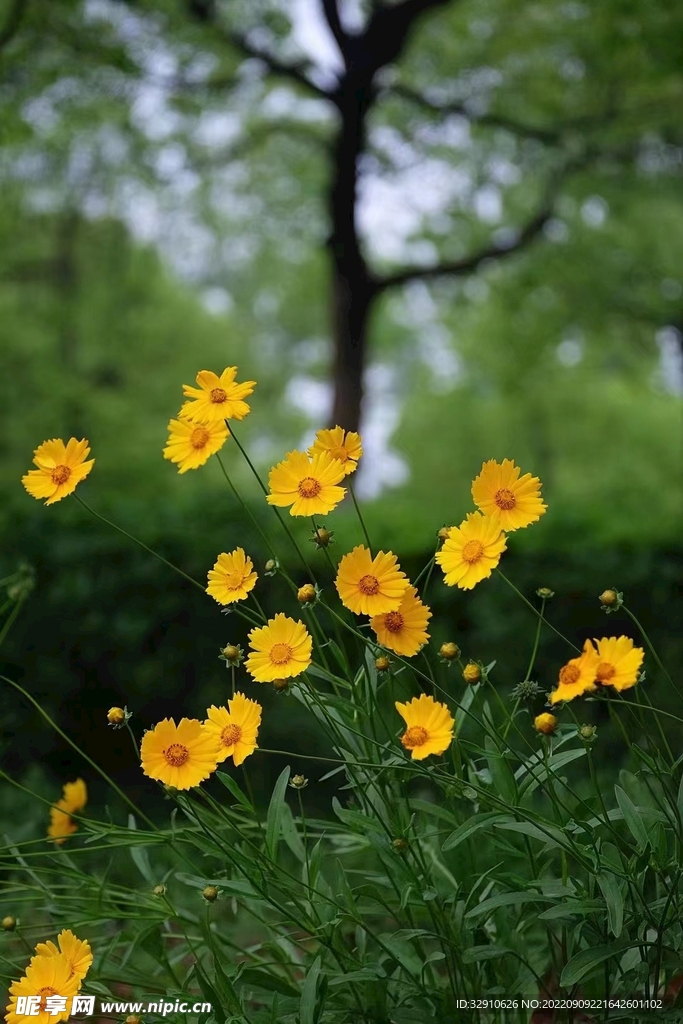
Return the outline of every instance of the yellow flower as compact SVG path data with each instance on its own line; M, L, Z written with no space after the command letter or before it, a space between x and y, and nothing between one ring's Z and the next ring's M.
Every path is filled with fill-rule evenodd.
M356 614L363 614L374 616L390 611L397 610L410 584L404 572L400 569L396 556L391 552L380 551L373 560L370 550L359 544L350 552L343 556L339 564L335 585L343 605Z
M36 1024L48 1024L69 1019L71 1008L71 997L79 991L81 979L71 970L72 966L67 956L60 954L49 956L34 956L27 967L25 975L18 981L12 982L9 989L10 1000L5 1019L8 1024L26 1024L27 1017L16 1013L17 996L36 996L40 998L38 1015L30 1015L30 1020ZM67 997L66 1009L53 1013L47 1000L55 996Z
M246 598L255 585L258 577L253 568L252 560L246 555L243 549L238 547L230 553L220 553L214 567L208 573L209 584L206 592L220 604L226 605Z
M312 655L312 639L305 626L301 621L296 621L282 613L279 613L264 626L252 629L249 634L249 640L252 650L244 665L256 681L265 683L298 676L310 666Z
M57 937L58 946L50 940L44 943L38 943L35 948L38 955L45 957L54 957L63 954L69 962L71 975L75 975L80 982L86 976L93 961L93 955L88 941L78 939L69 929L64 929Z
M47 832L48 837L60 844L70 835L77 831L77 824L71 815L77 813L83 809L87 802L87 788L85 782L80 778L75 781L64 785L62 798L53 805L50 810L50 822Z
M490 576L493 570L499 563L501 554L506 550L506 539L497 518L485 516L478 512L468 513L466 520L457 527L452 527L441 549L434 557L443 570L446 584L450 586L456 585L462 589L471 589L480 581Z
M552 735L556 730L558 723L557 717L549 713L541 713L534 718L534 727L536 731L546 735Z
M558 686L550 695L551 704L570 700L577 696L595 689L595 680L599 657L591 641L587 638L581 655L571 660L561 668L559 675Z
M178 472L182 474L189 470L198 468L207 462L210 457L221 449L229 435L228 429L223 420L201 424L193 421L181 410L178 419L171 419L168 424L169 436L166 447L162 450L164 458L179 466Z
M314 443L308 450L308 454L312 457L317 453L326 451L335 459L339 460L343 464L345 476L354 472L363 453L360 435L353 431L346 432L338 425L331 429L324 429L317 431Z
M401 655L410 657L418 653L429 640L429 634L425 631L432 614L430 610L419 598L415 587L409 585L397 609L372 617L370 623L381 645Z
M207 732L216 737L220 743L219 763L231 755L235 765L240 765L257 747L257 736L262 714L262 709L259 703L248 698L238 691L232 699L228 699L228 707L217 707L213 705L207 710L207 720L204 724Z
M144 774L179 790L189 789L200 784L216 769L219 757L219 745L216 737L208 732L202 723L194 719L183 718L177 726L173 719L167 718L158 723L155 727L144 734L141 745L141 764Z
M542 502L540 492L540 480L528 473L520 478L520 470L512 460L506 459L501 464L492 459L484 463L481 472L472 483L472 496L477 507L487 516L499 516L501 529L508 532L525 527L536 521L545 513L547 506Z
M644 652L642 648L635 647L632 640L624 635L618 638L613 637L596 640L599 661L595 673L595 682L600 686L610 685L619 691L628 689L635 685L638 681L640 670L644 657Z
M54 439L43 442L34 452L34 463L39 469L29 471L22 478L22 483L30 495L37 499L46 499L45 504L49 505L72 493L80 482L89 474L95 460L85 461L90 451L88 440L83 439L79 441L73 437L65 445L62 439Z
M282 507L291 506L290 511L291 516L302 516L325 515L334 509L343 499L346 493L343 487L337 486L346 474L343 464L325 451L317 453L311 458L304 452L295 450L288 453L285 459L272 468L269 475L270 494L266 498L269 504Z
M450 745L453 738L454 720L446 705L436 701L430 696L423 694L418 698L404 704L396 702L395 707L405 722L407 729L400 741L406 749L411 751L412 759L423 759L432 754L442 754Z
M198 388L183 384L183 394L190 399L183 405L181 413L194 422L203 424L220 423L227 419L242 420L250 413L250 406L243 400L253 392L256 381L246 381L240 384L234 382L238 367L227 367L220 376L209 370L202 370L197 374L196 381Z

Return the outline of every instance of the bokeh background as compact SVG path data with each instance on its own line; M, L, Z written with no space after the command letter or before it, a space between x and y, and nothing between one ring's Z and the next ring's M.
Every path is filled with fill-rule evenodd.
M675 0L580 2L505 0L337 0L0 0L0 483L1 577L27 562L37 582L0 653L3 674L20 681L71 735L141 801L154 800L123 734L106 729L105 711L127 703L138 731L166 715L196 715L227 696L228 677L217 652L227 641L246 641L242 624L70 500L45 509L19 485L37 444L49 437L88 436L97 463L80 493L95 507L200 579L221 551L244 545L261 571L268 553L234 501L215 461L181 477L161 455L167 424L198 369L236 365L258 384L241 436L262 471L339 416L353 428L359 412L366 454L357 482L371 535L414 575L433 553L437 528L460 521L471 506L469 485L484 459L510 457L542 479L549 512L538 525L512 536L503 568L527 596L543 585L556 591L548 615L576 640L634 629L626 617L603 618L596 596L609 585L622 589L669 665L681 661L683 306L683 9ZM430 587L435 642L453 638L470 658L497 663L492 677L505 693L523 676L533 636L534 619L498 578L465 593L446 589L436 573ZM3 769L52 799L64 782L86 771L76 753L7 690L2 701ZM263 746L323 752L325 743L291 701L245 681L266 708ZM245 498L296 577L302 573L238 453L227 445L224 456ZM18 839L41 831L45 814L6 784L0 798L1 823ZM550 690L566 653L550 633L542 638L536 676ZM339 554L362 539L351 507L330 516ZM265 794L284 761L259 756L250 768L254 788ZM270 611L286 602L277 580L267 578L258 595ZM330 579L303 526L298 530L324 582ZM107 795L88 774L96 805Z

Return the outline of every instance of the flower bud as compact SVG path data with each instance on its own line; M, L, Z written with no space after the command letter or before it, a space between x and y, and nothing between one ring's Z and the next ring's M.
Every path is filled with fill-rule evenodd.
M391 844L393 848L396 852L401 853L407 848L407 841L401 837L393 839Z
M556 730L558 723L557 717L549 713L542 713L535 717L534 722L534 727L536 731L545 735L552 735Z
M321 525L317 527L312 531L313 535L310 539L316 546L318 549L327 547L333 542L333 531L328 531L326 527Z
M465 667L462 674L465 681L469 684L474 684L479 682L482 677L481 667L477 664L470 661Z
M437 536L440 541L445 542L448 538L452 527L443 526L443 527L439 529Z
M207 885L203 890L201 894L202 896L207 902L212 903L216 901L219 895L219 891L218 888L212 885Z
M313 584L307 583L300 587L297 592L297 599L302 604L311 604L315 602L318 596L316 588Z
M301 775L302 774L298 774L293 776L290 782L290 785L292 788L300 790L304 788L308 785L308 779Z
M527 701L532 701L537 697L541 690L541 688L537 682L532 680L523 680L514 687L510 694L510 698L514 700Z
M277 679L272 681L272 685L277 692L282 692L287 690L291 681L288 677L283 679Z
M125 1019L124 1024L142 1024L142 1018L135 1014L130 1014Z
M451 661L459 658L461 653L460 648L453 642L446 642L441 645L439 652L440 657L446 661Z
M275 575L279 567L278 559L268 559L265 564L264 569L265 574L270 576Z
M376 658L375 663L376 670L379 672L384 672L388 670L391 663L389 657L386 655L381 655Z
M602 592L599 598L602 610L608 614L613 611L618 611L623 603L623 594L615 589L611 588Z
M549 588L545 587L541 587L536 590L536 595L545 600L548 600L555 596L555 592Z
M233 644L227 644L221 651L219 656L221 660L225 661L227 667L235 667L240 665L243 659L243 651L240 646Z
M585 724L580 727L579 732L580 737L586 742L589 743L594 741L597 735L597 731L596 726Z
M119 728L125 724L127 717L126 710L123 708L117 707L113 707L108 710L107 717L108 724L115 728Z
M158 884L153 887L152 891L152 895L159 897L163 897L166 893L167 889L164 884Z
M16 918L10 915L6 915L1 921L2 929L6 931L14 931L16 927L17 923Z

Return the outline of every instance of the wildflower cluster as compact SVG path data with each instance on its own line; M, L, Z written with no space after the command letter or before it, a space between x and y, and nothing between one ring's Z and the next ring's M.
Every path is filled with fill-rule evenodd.
M57 936L57 944L50 940L38 943L23 976L17 981L12 982L9 989L10 1001L6 1009L6 1024L23 1024L28 1013L37 1024L67 1020L71 1013L71 998L78 993L93 961L93 957L89 943L76 937L71 930L65 929ZM28 1008L17 1013L19 999Z

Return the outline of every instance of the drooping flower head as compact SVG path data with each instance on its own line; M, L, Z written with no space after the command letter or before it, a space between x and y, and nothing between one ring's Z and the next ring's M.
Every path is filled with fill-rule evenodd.
M257 736L262 714L262 709L259 703L248 698L238 691L228 702L228 707L218 707L214 705L207 709L206 730L217 738L220 745L219 763L223 761L231 755L235 765L239 766L257 747Z
M183 385L183 393L189 399L182 407L182 414L196 423L219 423L227 419L242 420L250 413L250 407L244 399L252 393L256 385L255 381L236 382L237 367L233 366L225 369L220 376L209 370L201 370L196 377L197 388L189 385Z
M339 564L335 585L344 606L356 614L378 615L391 611L397 610L409 586L409 580L399 566L397 558L393 553L380 551L373 560L370 550L363 545L359 545L350 552L343 556Z
M9 988L10 1001L8 1005L5 1019L8 1024L25 1024L27 1017L16 1013L17 997L22 996L39 996L39 1014L31 1014L31 1021L37 1024L49 1024L68 1019L71 1011L71 997L79 991L81 981L76 973L72 973L70 960L62 953L49 956L34 956L26 969L25 974L20 980L12 982ZM59 1010L60 1000L54 997L67 997L66 1008Z
M208 573L209 584L206 589L208 594L221 604L226 605L246 598L255 585L258 577L253 568L252 560L247 556L242 548L238 547L230 553L220 553L214 567Z
M294 678L307 669L311 662L312 654L312 639L305 626L301 621L296 621L282 613L278 613L265 626L252 629L249 634L249 641L252 649L244 665L256 681L265 683Z
M75 975L80 982L86 976L93 961L93 956L90 945L87 940L80 940L68 928L59 933L57 938L58 946L51 939L44 943L38 943L35 948L37 956L50 957L64 955L69 962L71 975Z
M486 516L498 516L502 530L509 532L525 527L539 519L545 512L547 507L541 499L539 479L527 473L520 477L520 470L512 460L506 459L501 463L491 459L483 464L481 471L472 484L472 494L474 502Z
M640 668L644 658L644 649L634 646L633 641L626 636L595 639L598 653L598 662L595 672L595 681L598 686L612 686L619 691L628 689L637 684L640 673Z
M57 438L43 442L34 452L34 463L39 469L29 471L22 478L22 483L30 495L39 500L44 498L46 505L53 504L74 491L77 486L90 472L95 460L85 461L90 451L88 440L83 439L79 441L73 437L65 445L63 440Z
M73 782L64 784L62 798L53 805L50 810L50 822L47 832L48 837L60 845L67 837L77 831L77 823L72 816L80 812L85 806L87 802L87 788L85 782L79 778Z
M308 451L309 456L313 457L316 453L326 451L334 458L340 461L344 467L344 474L349 475L357 469L358 463L363 454L361 439L359 434L351 431L345 432L342 427L338 426L331 429L322 429L317 432L315 441Z
M562 667L559 673L558 686L550 695L550 702L554 704L563 701L569 701L575 697L594 690L599 657L591 641L587 638L581 655L572 659Z
M432 754L440 754L447 750L452 741L455 722L446 705L425 694L403 704L396 702L395 707L405 722L407 728L401 739L402 746L411 751L412 760L421 760Z
M143 735L140 752L142 770L147 776L179 790L186 790L198 785L210 776L217 766L219 755L219 745L215 736L207 731L199 720L183 718L177 726L173 719L166 718Z
M429 641L429 635L426 631L428 622L432 614L430 610L419 598L415 587L409 585L397 609L372 617L370 623L381 645L403 656L412 657Z
M164 458L178 465L180 474L199 467L207 462L210 457L221 449L229 435L229 431L223 420L201 424L193 421L181 411L178 418L170 420L168 425L169 437L163 452Z
M343 499L346 493L345 488L338 486L345 474L344 465L325 451L319 452L311 457L306 453L295 450L288 453L285 459L271 469L269 475L269 485L270 493L266 497L269 504L284 507L291 506L290 511L291 516L302 516L325 515L334 509Z
M471 589L480 581L490 576L493 570L499 563L501 555L506 549L506 537L497 518L485 516L478 512L468 513L466 520L457 527L452 527L440 551L436 554L435 559L444 572L445 583L450 586L456 585L462 589Z

